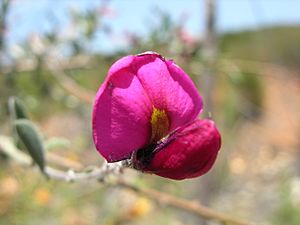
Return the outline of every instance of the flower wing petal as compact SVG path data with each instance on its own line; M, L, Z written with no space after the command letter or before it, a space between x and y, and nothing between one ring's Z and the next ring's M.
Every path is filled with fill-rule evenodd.
M97 149L108 162L118 161L130 157L131 153L147 144L151 134L151 127L149 122L151 117L152 109L152 105L140 82L135 75L130 71L129 66L132 60L131 56L120 59L112 66L106 79L96 95L93 111L93 138Z

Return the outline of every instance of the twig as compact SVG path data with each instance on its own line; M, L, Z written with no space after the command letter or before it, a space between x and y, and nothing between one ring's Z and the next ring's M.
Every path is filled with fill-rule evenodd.
M49 177L57 180L70 181L77 181L91 179L95 179L102 180L110 174L115 174L120 173L122 169L128 164L124 161L109 164L105 163L102 167L98 168L90 168L89 170L81 172L76 172L70 168L67 172L50 167L51 166L46 166L45 170L45 174ZM0 136L0 150L6 155L20 164L24 166L32 166L32 160L29 155L26 154L20 150L16 148L11 139L11 138L4 136ZM70 160L64 159L60 161L67 162ZM57 159L60 156L56 156ZM73 164L77 164L74 161Z
M235 225L252 225L252 224L220 212L214 210L204 206L199 203L179 198L171 195L147 188L142 188L132 184L120 179L116 179L112 181L106 181L106 184L122 187L128 189L146 196L150 198L154 201L178 208L210 220L214 220L223 223L227 223ZM84 181L88 179L96 179L101 181L105 181L105 179L108 175L115 174L119 174L125 168L129 166L128 161L123 161L119 162L110 164L104 163L102 167L92 169L88 171L84 172L76 172L72 170L64 171L53 168L48 166L45 168L45 172L48 176L48 177L53 179L71 182L72 181ZM22 152L15 147L12 142L8 142L9 138L4 136L0 136L0 150L12 159L21 164L27 166L31 165L31 158L26 154Z
M54 63L53 60L48 60L48 64L47 67L51 73L55 78L58 82L58 84L64 88L67 91L81 100L87 103L92 103L95 95L95 93L89 90L84 88L79 85L72 79L65 74L64 69L62 69L60 65L57 65L57 63Z
M77 97L84 102L88 103L88 104L92 103L95 95L95 93L87 89L85 89L80 86L72 79L68 77L64 73L64 72L58 69L54 70L49 71L51 72L51 73L56 79L61 87L71 94Z
M252 224L244 221L228 215L224 213L219 212L209 208L202 205L198 202L195 202L175 197L166 193L159 192L155 190L145 188L141 188L121 180L117 180L116 184L146 196L149 197L157 202L172 206L178 208L182 209L186 211L191 212L199 216L210 220L214 220L219 222L232 224L239 225L250 225Z
M97 168L97 167L92 169L85 172L76 172L73 170L68 170L67 172L50 167L46 167L45 169L45 173L47 174L49 178L70 182L80 181L84 181L90 179L95 179L100 181L104 181L107 176L113 174L119 174L125 166L123 161L115 163L113 163L109 164L105 163L101 167Z
M1 151L7 155L12 159L18 163L25 166L29 166L33 163L32 162L31 158L26 154L20 150L16 148L11 138L7 136L0 135L0 151ZM66 168L72 168L78 170L84 168L82 167L84 166L79 163L72 160L70 160L64 157L59 156L56 154L47 151L46 156L46 160L48 163L52 163L58 166L60 166Z
M204 106L205 112L205 117L210 117L210 113L214 112L213 97L216 77L215 71L215 67L217 56L217 44L216 21L216 4L215 0L205 0L205 8L206 6L205 14L206 12L205 19L205 36L203 44L203 56L205 60L205 67L203 79L205 84L203 88L204 100L205 98ZM197 82L198 86L202 81L198 80Z
M65 157L60 156L51 152L47 152L46 155L47 161L56 165L59 166L66 168L72 168L76 170L80 170L83 169L83 165L80 163L73 160L71 160Z
M286 66L270 62L259 61L253 60L242 59L230 58L226 58L221 60L220 61L221 67L225 67L228 65L239 68L243 71L256 72L257 72L258 69L260 73L267 74L263 71L268 70L275 71L279 71L285 74L289 74L295 77L300 74L297 71L287 67ZM296 78L296 79L300 80L297 78Z
M72 79L66 75L64 71L69 69L82 68L86 69L92 67L93 64L95 64L90 57L80 56L72 58L74 59L70 60L60 60L58 65L53 61L55 61L52 57L47 57L44 61L43 68L51 73L52 76L57 80L59 85L68 92L77 97L84 102L91 104L93 100L95 95L96 94L92 91L84 88L79 85ZM1 73L6 74L13 72L26 72L33 71L37 66L37 61L26 61L15 65L15 67L9 66L4 66L1 69Z
M13 160L22 165L25 166L31 165L32 160L31 159L30 157L21 151L17 149L10 138L6 136L0 136L0 151L9 157Z
M95 60L91 57L83 55L78 56L68 59L60 59L59 63L62 70L81 69L86 69L95 68L97 64L96 64ZM25 60L25 59L18 62L17 62L13 65L3 65L0 69L1 74L8 74L12 72L18 73L27 72L31 72L35 70L38 64L37 60ZM45 70L49 70L48 65L48 60L54 61L49 58L51 57L45 59L42 65L42 66Z

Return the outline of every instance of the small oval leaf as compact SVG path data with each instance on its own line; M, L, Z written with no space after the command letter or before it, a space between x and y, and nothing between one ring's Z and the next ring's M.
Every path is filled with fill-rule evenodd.
M28 113L26 108L24 102L16 97L10 97L9 102L9 110L12 115L13 115L14 119L28 119Z
M70 146L70 141L64 138L61 138L56 137L48 139L45 143L45 149L48 151L50 151L54 149L65 148L69 148Z
M14 124L15 128L20 139L22 141L26 148L29 154L33 160L39 167L42 172L44 172L45 163L44 154L44 148L40 133L39 132L34 124L30 121L26 119L19 119L14 122Z

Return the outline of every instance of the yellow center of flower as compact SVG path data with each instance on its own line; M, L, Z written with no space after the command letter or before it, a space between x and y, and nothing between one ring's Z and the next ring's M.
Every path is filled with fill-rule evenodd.
M158 108L153 107L153 111L151 117L152 133L151 140L152 142L156 142L163 138L165 136L166 136L169 129L169 120L167 114L164 110L156 109Z

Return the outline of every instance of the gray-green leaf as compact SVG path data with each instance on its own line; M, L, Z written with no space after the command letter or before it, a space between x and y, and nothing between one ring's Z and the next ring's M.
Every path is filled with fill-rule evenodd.
M26 119L19 119L14 122L14 123L18 136L25 146L29 154L33 160L39 167L42 172L44 172L45 165L44 152L44 148L40 133L39 132L34 124L30 121Z
M70 146L70 141L64 138L61 138L56 137L48 139L45 143L45 149L48 151L59 148L69 148Z
M16 97L10 97L9 102L9 109L11 114L13 115L14 119L28 119L28 113L26 109L25 105L22 100L21 100Z

